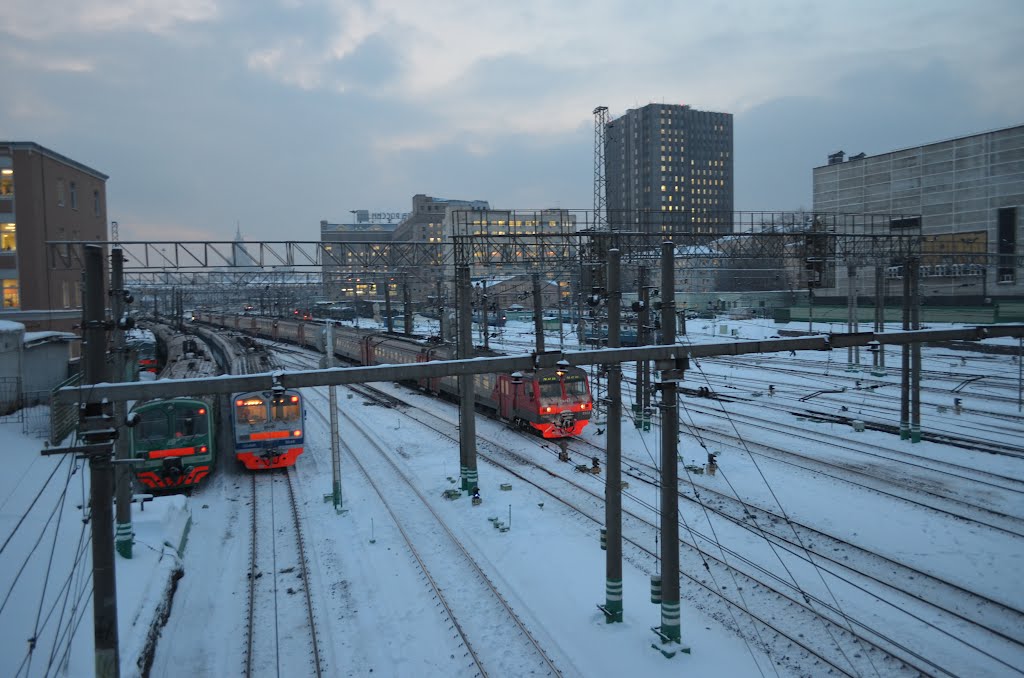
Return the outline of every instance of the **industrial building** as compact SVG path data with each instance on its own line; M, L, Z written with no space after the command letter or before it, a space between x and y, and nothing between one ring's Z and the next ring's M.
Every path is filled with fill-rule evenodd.
M870 156L861 153L848 157L841 151L829 155L828 164L813 169L813 213L902 214L909 216L891 220L890 230L921 228L921 291L926 303L956 303L987 304L1024 295L1021 248L1024 195L1024 126L1016 126ZM903 279L900 262L890 262L885 276L890 283ZM858 294L874 294L873 279L858 283ZM837 275L835 292L846 295L846 278ZM895 284L889 294L900 294Z

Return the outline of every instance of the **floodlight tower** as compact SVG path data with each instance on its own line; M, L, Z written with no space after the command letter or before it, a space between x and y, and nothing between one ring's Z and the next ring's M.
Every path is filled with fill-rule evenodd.
M604 106L598 106L593 110L594 120L594 231L609 230L609 224L606 212L607 203L606 192L605 156L606 138L606 132L608 121L608 108Z

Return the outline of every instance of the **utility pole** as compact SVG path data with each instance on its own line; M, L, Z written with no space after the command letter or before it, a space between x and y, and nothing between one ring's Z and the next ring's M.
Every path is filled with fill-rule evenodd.
M473 375L462 375L457 378L460 386L460 473L462 481L462 489L470 493L478 486L475 440L475 387ZM460 266L457 270L459 310L459 338L457 354L460 360L472 358L474 354L472 338L472 321L470 271L469 266Z
M661 366L661 417L662 429L661 452L661 586L661 625L653 629L662 643L653 647L669 658L679 651L689 653L689 648L681 648L679 561L678 478L678 427L677 381L683 378L686 365L686 356L676 356L674 361L665 361ZM674 242L667 241L662 244L661 261L661 344L671 345L675 343L675 309Z
M538 354L544 353L545 348L544 331L542 318L543 312L543 308L539 273L532 273L532 286L534 302L535 349Z
M910 348L908 344L904 344L901 348L901 383L900 406L900 420L899 431L901 440L910 439L910 371L911 367ZM902 330L909 331L911 322L911 283L909 271L910 267L910 257L904 257L902 264L903 301L902 312Z
M336 513L342 513L343 500L342 496L341 477L340 445L337 403L337 386L332 384L329 388L329 396L331 439L332 471L332 494L325 496L325 501L332 500ZM335 366L334 357L333 320L326 323L325 332L325 367L329 369Z
M403 274L402 278L403 286L403 308L404 330L406 335L410 336L414 334L413 314L411 291L408 279L408 274Z
M921 441L921 421L920 417L921 395L920 386L921 360L921 342L915 342L910 345L911 355L911 393L912 403L910 415L910 438L912 443L917 443ZM911 297L911 325L913 330L920 330L920 310L921 302L919 280L919 270L920 258L912 257L908 260Z
M94 665L96 678L119 678L119 661L112 497L113 493L113 441L117 434L112 407L108 400L97 404L83 404L80 408L79 440L83 443L67 448L53 448L43 451L44 455L71 453L84 456L89 460L90 478L90 516L92 536L94 635ZM83 302L84 380L86 384L100 383L106 379L106 325L104 321L103 274L103 247L86 243L83 254L85 265L85 297Z
M881 264L875 264L875 296L874 333L878 334L884 332L885 320L885 272ZM885 376L885 344L878 344L873 354L873 363L872 376Z
M132 299L124 287L123 266L124 260L122 247L116 246L111 249L111 288L109 292L114 323L113 328L113 355L114 373L109 381L120 382L125 380L125 330L133 325L125 312L125 304ZM133 537L131 514L131 505L133 474L128 463L119 464L115 473L116 501L116 536L115 541L117 553L127 559L132 559ZM127 418L126 403L118 399L113 405L113 414L119 433L114 444L116 458L125 463L131 456L124 424Z
M384 280L385 316L386 314L386 329L389 334L393 332L392 310L390 296L390 276L385 275Z
M607 623L623 622L622 536L621 485L621 385L622 371L621 364L616 362L604 365L608 374L607 405L607 470L605 523L606 533L606 601L604 606L597 606L604 612ZM621 308L620 253L619 249L609 249L608 254L608 288L607 292L608 324L607 346L614 349L620 347L620 314Z

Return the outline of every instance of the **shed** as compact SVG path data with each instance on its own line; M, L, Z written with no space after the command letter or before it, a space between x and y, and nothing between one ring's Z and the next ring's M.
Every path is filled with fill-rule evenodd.
M14 410L17 406L20 393L20 376L22 372L22 357L25 328L23 324L11 321L0 320L0 414L5 414Z
M51 331L29 333L24 334L24 355L22 363L23 392L28 395L40 392L49 392L68 378L71 352L71 345L81 339L74 333Z

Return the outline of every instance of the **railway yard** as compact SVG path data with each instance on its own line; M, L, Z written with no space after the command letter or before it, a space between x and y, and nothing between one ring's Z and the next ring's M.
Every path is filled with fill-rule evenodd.
M1024 676L1024 598L1016 581L1024 561L1024 457L1015 344L1000 355L944 346L923 348L922 443L899 440L899 353L892 350L886 375L847 370L846 352L777 354L695 360L680 386L679 503L683 642L692 652L667 659L652 648L659 607L651 603L650 576L659 573L659 420L656 406L650 426L633 420L636 383L634 365L624 365L622 445L625 624L608 625L595 604L603 602L605 557L598 540L604 521L605 473L606 420L600 412L565 448L491 418L477 416L481 504L457 493L459 406L390 382L338 388L343 504L340 516L325 498L331 490L330 414L326 387L304 389L306 448L293 468L254 474L223 455L212 478L188 498L193 523L170 613L152 653L149 675L562 675L693 675ZM234 372L316 369L322 356L294 345L225 335ZM512 321L490 344L507 354L532 351L530 326ZM597 402L604 379L591 371Z
M201 645L200 659L218 655L221 670L265 676L272 665L283 675L405 675L443 671L456 675L609 675L608 666L640 667L644 675L668 675L677 669L648 646L656 616L646 579L657 572L657 418L649 431L624 422L624 519L627 631L614 633L598 612L604 561L596 539L603 521L604 475L579 470L604 459L604 425L599 418L567 446L569 462L559 461L556 444L485 418L477 421L482 506L442 498L458 475L458 407L395 384L339 388L345 515L334 516L322 499L330 490L331 464L327 389L306 389L308 448L294 468L274 475L255 503L248 493L252 475L229 465L192 500L204 502L185 564L186 572L206 561L233 563L211 575L231 596L271 596L224 622L230 633L199 636L173 616L225 615L209 607L210 580L197 577L195 594L182 579L174 610L155 655L153 675L177 675L190 661L177 647ZM703 359L688 372L681 401L680 496L683 636L694 653L684 661L715 668L725 660L700 645L711 624L725 630L735 655L726 662L741 675L1016 675L1024 657L1024 601L1014 583L1024 549L1024 480L1012 356L927 348L923 384L924 442L911 444L886 431L898 421L898 377L849 371L820 354ZM281 370L313 370L320 356L284 343L261 342L269 357L246 359ZM237 530L258 503L247 552ZM623 401L634 400L629 367ZM707 454L715 454L716 473L708 472Z

